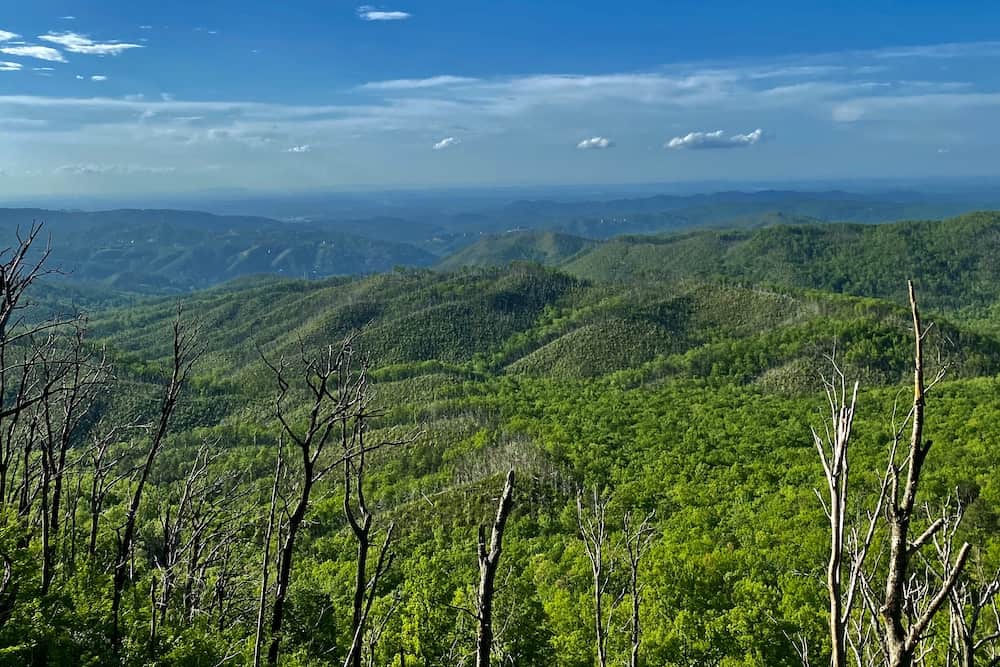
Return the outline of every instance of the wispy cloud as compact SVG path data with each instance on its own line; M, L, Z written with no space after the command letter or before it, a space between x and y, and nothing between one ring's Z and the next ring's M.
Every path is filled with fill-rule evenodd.
M886 48L867 52L876 58L885 59L950 59L970 57L995 57L1000 56L1000 41L984 41L982 42L967 42L947 43Z
M446 137L433 145L432 149L436 151L443 150L461 143L460 139L453 137Z
M144 48L142 45L117 41L101 42L96 42L84 35L70 32L62 33L49 33L38 37L41 40L60 45L67 51L73 53L92 55L118 55L130 49Z
M23 69L23 66L19 63L7 61L0 61L0 72L4 72L19 71Z
M0 52L8 55L38 59L53 62L59 62L64 63L66 60L62 53L56 49L44 46L22 45L0 47Z
M933 92L904 95L885 95L866 98L855 98L837 103L832 109L832 119L839 123L851 123L862 120L886 120L915 112L937 114L948 111L964 112L971 109L1000 107L1000 92L977 92L972 91L959 93L947 92Z
M309 144L305 144L301 145L293 146L283 151L287 153L300 154L307 153L311 152L312 148Z
M718 149L747 147L759 143L764 137L764 131L759 128L746 134L740 134L725 136L723 130L718 130L710 132L692 132L686 135L672 138L665 144L665 148L674 149Z
M405 20L411 18L412 14L404 11L396 11L384 10L368 5L358 7L357 12L360 19L367 21L396 21Z
M19 37L21 36L16 33L11 32L3 30L0 30L0 41L8 41Z
M77 16L68 15L66 16L62 16L58 18L61 20L67 20L69 21L76 20Z
M90 77L91 81L98 82L103 82L108 80L108 77L104 75L94 75Z
M419 79L400 79L365 83L360 88L365 90L388 91L397 90L401 91L425 89L476 83L480 79L447 75L441 75L432 77Z
M110 175L162 174L172 173L176 171L176 167L164 166L152 166L128 164L104 164L83 163L62 165L53 170L58 174L65 174L83 176Z
M604 137L596 136L580 141L577 145L578 149L592 150L595 149L605 149L613 147L614 143L610 140Z

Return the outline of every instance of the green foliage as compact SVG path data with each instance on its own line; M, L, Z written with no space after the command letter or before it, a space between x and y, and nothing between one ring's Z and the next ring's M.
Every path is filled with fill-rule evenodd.
M95 555L85 553L89 511L82 499L75 508L75 530L62 538L56 588L40 596L37 539L24 544L24 518L4 514L0 553L17 554L12 564L23 593L11 619L0 627L0 664L22 664L41 654L52 664L248 665L252 651L264 523L279 429L274 418L275 381L259 356L290 361L359 330L358 347L373 356L377 415L368 436L372 441L419 433L412 444L382 450L369 461L370 503L380 532L392 520L397 530L393 565L376 592L371 652L378 665L461 665L472 648L476 529L491 520L503 473L514 464L519 481L499 573L497 664L585 667L593 664L590 571L575 525L575 491L581 485L612 490L616 522L624 508L655 512L656 539L641 566L644 665L771 667L798 664L787 635L802 632L823 660L826 524L812 489L822 480L809 432L828 418L817 378L834 352L848 376L863 379L851 481L864 497L874 492L891 430L888 424L913 360L907 313L890 298L903 288L892 271L917 271L935 323L927 342L933 372L947 362L947 380L934 388L928 407L928 436L935 441L921 499L936 503L957 489L969 503L965 531L986 571L1000 565L1000 346L989 334L996 275L988 259L997 220L985 214L937 225L794 227L609 242L575 257L567 273L526 263L451 273L405 270L357 279L243 281L195 294L185 302L185 313L201 323L205 355L191 379L140 514L140 544L125 601L126 651L118 662L108 654L109 560L128 497L127 473L108 494ZM355 549L342 513L343 491L335 473L318 485L295 561L282 665L341 663L347 646ZM205 608L230 610L187 618L174 603L153 644L149 638L164 523L204 442L212 453L211 478L235 479L212 530L236 528L228 565L207 567L200 590ZM155 414L169 343L163 333L177 306L172 299L154 299L93 314L91 332L115 359L118 384L100 406L104 423L147 423ZM612 659L620 662L628 648L619 607L610 644ZM122 436L119 446L148 437L141 430ZM93 474L80 466L80 489L87 489Z

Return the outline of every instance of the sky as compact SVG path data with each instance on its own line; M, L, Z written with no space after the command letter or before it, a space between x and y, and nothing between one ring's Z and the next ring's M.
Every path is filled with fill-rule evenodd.
M1000 3L986 0L825 2L793 1L398 0L373 6L339 0L32 0L0 0L0 197L194 192L233 189L267 192L404 187L725 181L992 177L998 175L1000 91Z

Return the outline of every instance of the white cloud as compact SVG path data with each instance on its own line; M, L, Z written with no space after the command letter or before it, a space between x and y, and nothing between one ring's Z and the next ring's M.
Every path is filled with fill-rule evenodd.
M764 137L764 131L759 128L746 134L738 134L726 137L722 130L710 132L692 132L686 135L674 137L665 144L665 148L674 149L715 149L747 147L760 142Z
M140 24L139 29L144 30L150 30L154 27L151 25L141 25Z
M299 154L308 153L312 150L311 146L307 144L293 146L285 150L286 153L292 153Z
M3 30L0 30L0 41L8 41L16 38L20 36L15 33Z
M141 45L116 41L104 42L96 42L84 35L71 32L63 33L49 33L38 37L42 40L60 45L66 50L72 53L95 55L118 55L129 49L144 48Z
M577 145L577 149L606 149L614 146L614 142L604 137L596 136L580 141Z
M75 78L77 80L83 80L84 78L84 76L80 75L76 75Z
M403 79L371 82L361 85L360 89L371 90L414 90L476 83L479 79L447 75L441 75L422 79Z
M90 77L91 81L98 82L103 82L108 80L108 77L104 75L94 75Z
M411 18L411 14L404 11L393 11L381 10L368 5L358 7L357 12L360 19L367 21L397 21Z
M76 16L69 15L60 17L59 16L60 20L76 20Z
M34 66L33 71L44 72L49 72L54 71L54 68L50 67L35 67Z
M23 66L19 63L6 61L0 61L0 72L5 72L18 71L22 70Z
M19 46L0 47L0 52L9 55L38 59L53 62L66 62L66 60L60 51L53 48L43 46L17 45Z
M432 149L436 151L443 150L461 143L461 140L455 137L446 137L433 145Z

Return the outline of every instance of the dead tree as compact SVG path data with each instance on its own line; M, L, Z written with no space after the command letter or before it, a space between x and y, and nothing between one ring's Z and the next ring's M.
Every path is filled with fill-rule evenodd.
M608 639L615 610L624 598L626 590L622 589L606 608L605 600L609 592L616 564L611 553L611 537L607 522L609 499L600 495L595 489L592 493L592 504L585 508L583 504L583 491L579 490L577 496L577 516L579 532L591 567L595 637L596 657L598 667L608 667Z
M116 426L99 435L92 433L92 443L85 457L89 466L91 475L88 502L88 512L90 519L88 546L88 554L93 562L96 555L100 523L101 517L107 497L116 486L135 472L135 468L129 467L122 469L122 463L129 458L135 442L131 442L126 446L116 447L120 429ZM142 428L137 425L132 426L136 428Z
M846 378L832 356L836 379L824 380L833 428L827 428L825 439L814 429L812 433L815 446L819 454L827 484L827 498L817 491L830 525L830 545L826 576L829 607L829 626L831 657L831 667L846 667L848 663L847 647L848 631L862 568L874 535L879 509L873 513L865 537L848 563L844 562L847 555L849 535L847 531L849 488L849 450L859 385L856 381L848 394ZM805 663L808 650L798 652ZM843 579L845 566L849 572L847 583Z
M963 543L938 584L931 569L919 573L912 563L923 547L927 546L946 523L941 519L932 522L919 536L910 534L921 476L931 442L924 439L926 391L923 344L927 331L922 327L912 281L908 285L914 340L913 403L905 420L895 431L888 453L886 469L874 510L868 512L866 525L848 525L849 473L849 447L857 398L857 383L849 395L844 375L836 368L837 380L826 383L832 424L825 439L814 432L814 441L823 464L828 496L819 495L830 524L831 543L827 572L831 666L845 667L849 647L859 665L870 664L869 642L877 642L881 658L888 667L912 667L934 616L952 595L969 554L969 545ZM887 562L883 567L867 561L875 538L887 532ZM875 581L876 573L885 570L884 595L879 595ZM907 426L910 432L908 446L903 443ZM944 371L939 371L931 386L942 379Z
M1000 608L997 597L1000 592L1000 571L990 581L977 583L964 579L955 587L949 599L950 608L949 621L951 651L956 657L957 667L1000 667Z
M965 571L951 591L948 598L949 612L949 634L947 664L959 667L976 667L983 665L994 667L1000 664L1000 656L995 652L1000 641L1000 617L997 606L997 598L1000 593L1000 570L988 579L979 567L974 580L968 564ZM936 522L941 522L941 527L933 538L934 552L924 560L936 580L945 581L951 577L958 542L957 533L964 514L965 507L959 496L954 506L946 503L940 512L926 511L932 526ZM987 651L992 651L994 655L986 655Z
M40 323L24 316L23 311L31 305L25 294L38 279L55 272L44 267L50 252L48 245L36 253L36 242L42 226L36 224L24 235L16 231L16 245L0 250L0 505L9 506L18 524L17 548L25 549L40 532L42 561L41 594L47 594L53 582L62 516L64 474L67 468L66 454L71 436L63 437L59 416L69 404L74 415L64 421L74 429L81 404L74 398L66 399L67 393L86 394L82 333L75 338L67 334L75 327L78 334L82 329L78 317L54 318ZM16 601L20 584L10 558L3 554L4 574L0 597L0 626L9 618Z
M504 530L513 505L513 492L516 472L512 469L508 471L488 543L485 524L479 527L477 548L480 576L476 600L477 604L476 615L478 626L476 645L476 667L489 667L494 635L493 618L493 601L495 590L495 579L502 551L502 542Z
M12 499L16 481L12 479L13 467L17 464L20 418L28 408L45 399L47 395L38 385L31 353L25 351L25 343L35 336L58 327L62 322L55 322L26 326L19 312L27 306L25 294L32 284L49 272L43 266L49 255L49 247L45 248L36 260L29 259L32 248L41 229L41 225L33 225L26 236L17 233L17 246L0 250L0 502L7 503ZM22 469L22 474L28 474L28 469Z
M329 345L323 358L311 359L302 354L302 382L308 408L303 424L292 418L286 404L294 397L284 358L275 364L263 358L276 379L279 388L275 404L276 416L284 433L300 454L296 497L293 508L283 507L284 518L280 527L284 537L278 555L276 582L269 629L270 641L267 658L268 665L276 665L279 658L287 599L297 538L305 520L314 486L332 470L357 453L353 451L335 456L324 456L344 423L352 420L358 406L366 402L366 382L354 367L354 338L350 335L339 348Z
M214 488L206 482L210 464L219 456L210 454L207 443L203 443L199 449L184 481L177 501L168 504L160 520L161 532L159 547L153 557L153 563L160 576L158 594L153 596L153 616L159 616L159 626L165 626L172 599L181 574L181 565L187 552L199 550L205 528L215 517L216 513L205 511L209 495L223 490L223 498L228 502L223 489ZM189 567L188 577L183 583L185 589L184 602L185 608L193 606L190 593L192 572ZM156 636L155 630L151 635L151 643L155 644Z
M264 636L264 626L270 579L271 549L272 540L275 524L279 487L283 470L283 450L281 438L279 441L267 519L265 524L264 541L262 551L261 576L254 644L253 667L259 667Z
M150 436L150 440L143 462L139 468L124 522L117 539L112 592L112 649L116 654L120 652L122 640L120 624L121 603L124 590L129 578L129 568L135 537L137 520L144 489L165 439L182 390L186 383L192 368L199 355L198 351L197 328L182 320L182 314L179 308L172 327L172 354L170 374L161 400L158 420Z
M911 667L915 654L933 617L950 596L961 574L969 554L970 546L966 543L960 547L946 579L942 581L936 593L929 597L925 606L914 615L912 610L907 608L906 586L912 575L911 563L915 554L932 539L944 522L935 521L919 536L911 537L911 528L922 471L932 443L924 438L926 394L923 360L923 343L926 333L922 327L913 285L910 281L908 288L914 332L914 383L913 406L909 417L911 426L908 452L904 461L898 465L893 461L890 466L889 487L885 516L889 532L888 570L885 583L885 594L879 609L883 627L883 639L889 659L889 667Z
M368 621L379 583L387 570L391 567L393 556L390 550L393 538L394 524L390 521L378 551L373 571L369 573L368 559L372 544L373 515L369 508L366 496L365 481L367 458L369 452L392 443L381 443L376 447L372 447L365 441L369 420L373 416L369 407L371 396L368 390L367 371L368 361L363 359L357 381L357 398L352 417L341 420L341 447L343 462L344 499L343 504L344 513L356 543L355 584L352 609L351 644L344 662L344 667L362 667L365 634Z
M81 326L75 326L71 340L70 349L56 364L43 363L42 374L51 377L61 384L61 391L56 399L43 401L40 405L40 418L42 425L41 453L42 479L42 570L41 595L47 594L53 582L56 551L59 543L65 478L67 470L67 455L71 446L77 443L83 434L85 420L92 415L92 410L101 393L107 388L110 377L109 363L103 353L86 350L85 329Z
M655 531L651 524L656 512L650 512L637 524L632 512L628 511L624 514L623 523L624 544L629 570L629 575L627 587L631 603L631 613L629 621L630 639L631 646L628 663L629 667L638 667L641 638L640 611L641 597L644 586L639 580L639 571L642 560L652 541Z

